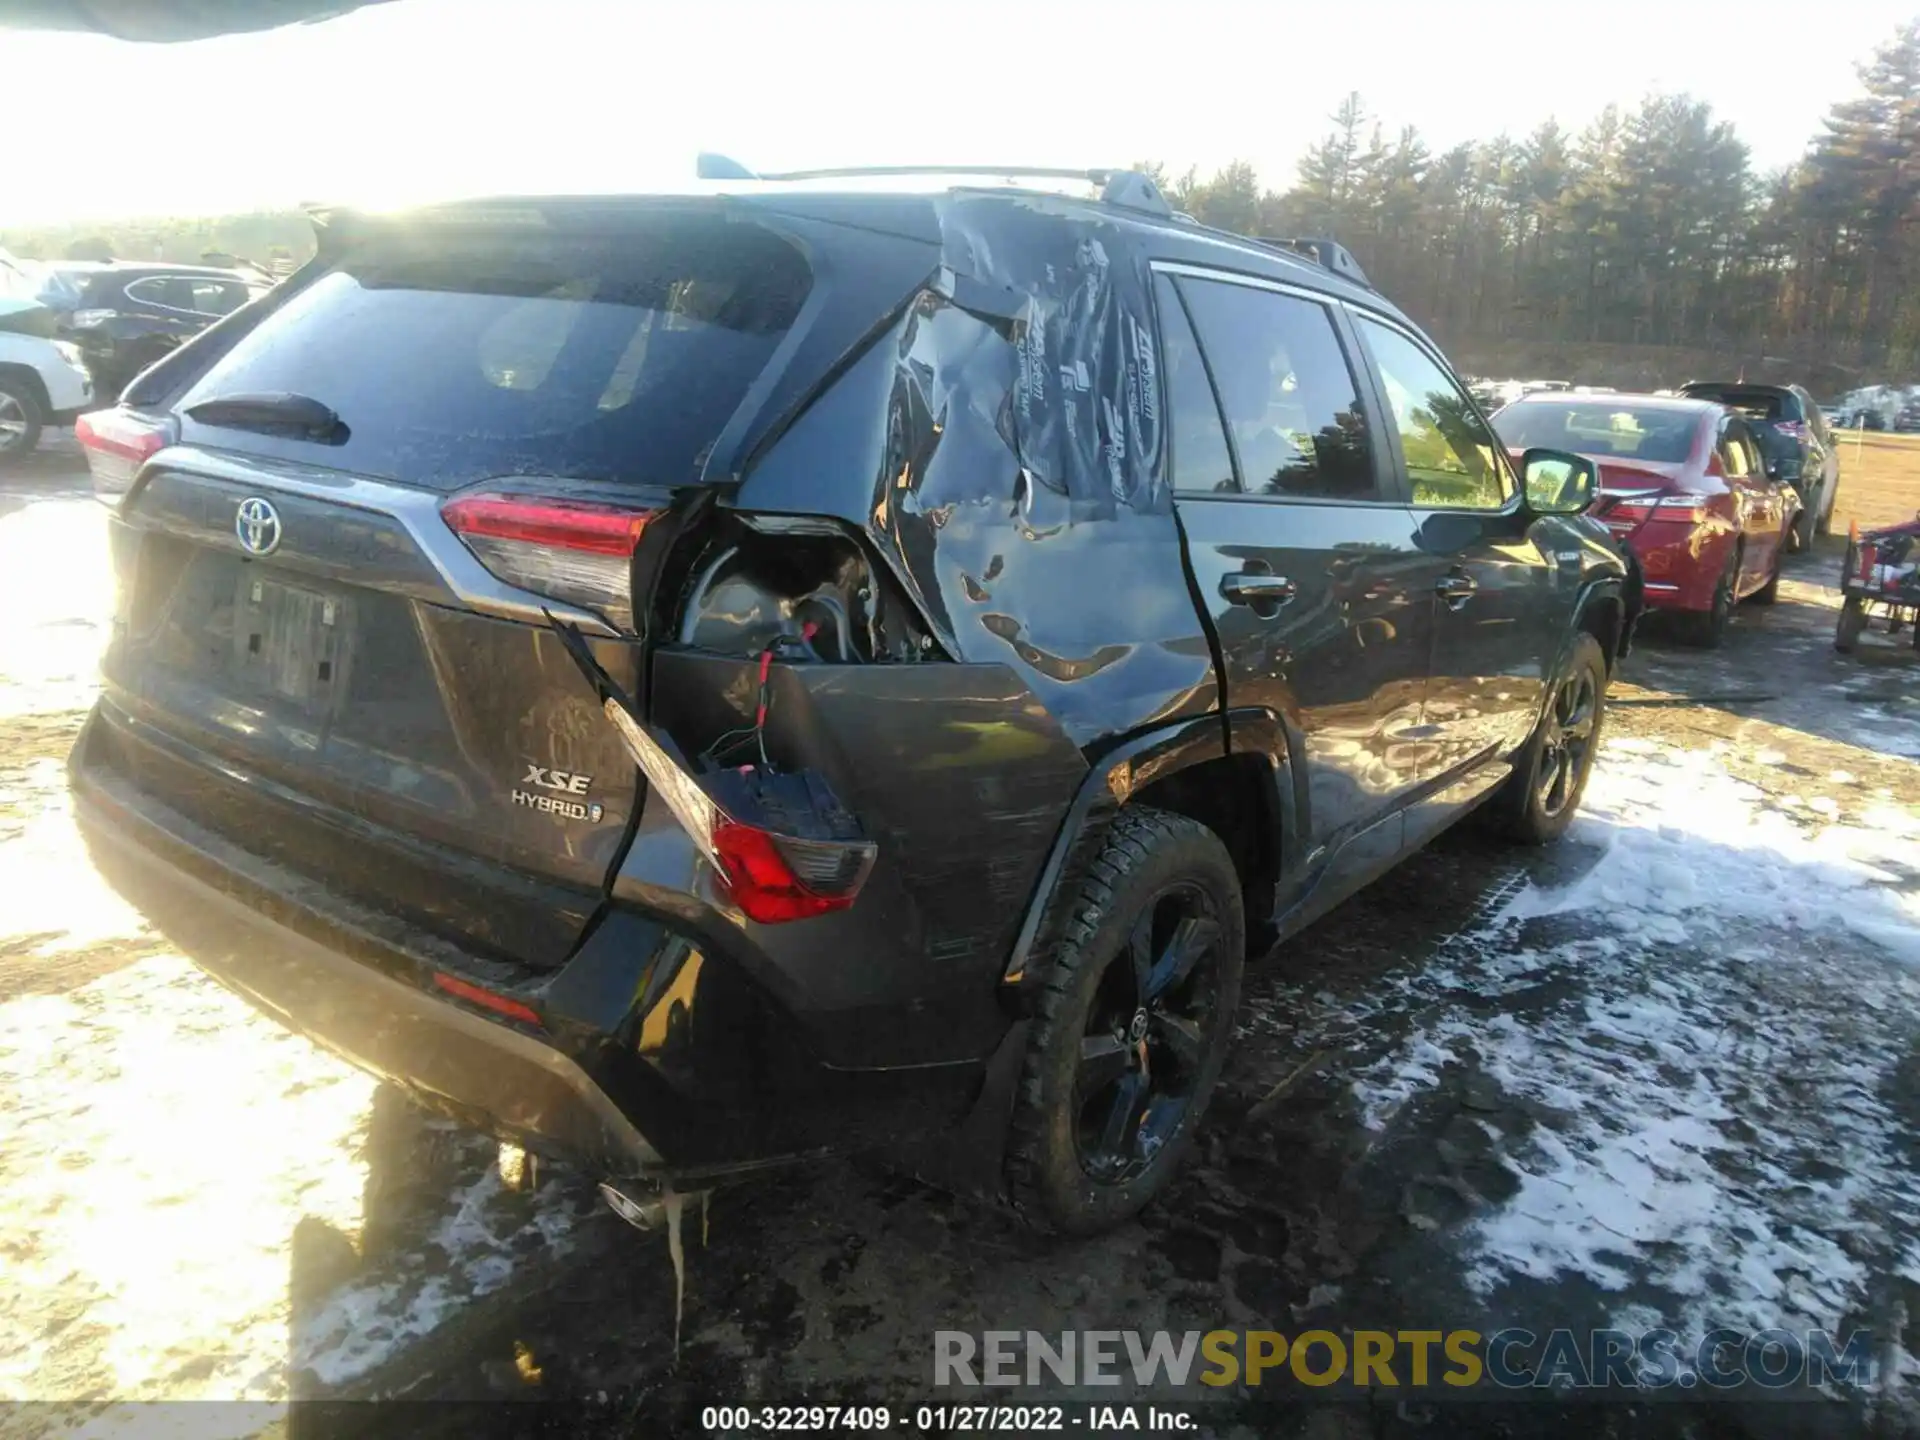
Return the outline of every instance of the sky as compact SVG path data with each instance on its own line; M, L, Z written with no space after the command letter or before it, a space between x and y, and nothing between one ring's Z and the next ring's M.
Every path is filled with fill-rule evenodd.
M34 117L32 141L0 190L0 226L153 214L202 214L325 200L385 204L485 192L647 189L690 179L695 152L718 149L759 170L838 164L1055 164L1087 168L1163 159L1173 172L1249 159L1268 186L1282 189L1346 92L1356 89L1389 132L1411 123L1436 151L1460 141L1526 133L1549 116L1576 130L1610 101L1630 106L1651 91L1688 91L1734 122L1763 170L1798 158L1831 102L1853 92L1856 66L1920 8L1920 0L1850 0L1814 9L1797 0L1750 0L1733 10L1687 0L1618 0L1590 9L1498 0L1353 0L1250 4L1221 0L852 3L743 0L391 0L326 22L181 44L136 44L100 36L0 30L9 115Z

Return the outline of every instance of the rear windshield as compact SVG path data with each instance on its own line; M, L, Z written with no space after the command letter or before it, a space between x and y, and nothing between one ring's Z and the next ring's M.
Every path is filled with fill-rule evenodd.
M1775 391L1743 389L1736 387L1712 387L1686 391L1689 395L1714 399L1736 410L1748 419L1765 422L1780 420L1796 421L1802 419L1797 397Z
M1585 454L1671 464L1686 462L1691 452L1700 417L1696 412L1655 406L1607 405L1529 404L1523 400L1499 412L1492 422L1503 443L1511 449L1543 447Z
M276 435L187 424L189 438L440 489L500 475L536 474L608 481L682 483L696 477L710 447L792 324L810 288L810 273L796 249L762 228L712 217L655 219L643 226L578 234L548 229L375 231L213 366L178 403L180 411L219 396L286 391L320 401L335 410L348 434L342 443L322 444Z

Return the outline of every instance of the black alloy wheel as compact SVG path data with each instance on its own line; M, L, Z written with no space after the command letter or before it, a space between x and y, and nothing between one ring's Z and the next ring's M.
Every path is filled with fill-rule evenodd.
M1152 898L1103 976L1083 1034L1074 1085L1075 1143L1084 1173L1102 1183L1123 1183L1138 1177L1179 1129L1202 1080L1212 1032L1219 1021L1222 928L1206 892L1191 884L1174 884Z

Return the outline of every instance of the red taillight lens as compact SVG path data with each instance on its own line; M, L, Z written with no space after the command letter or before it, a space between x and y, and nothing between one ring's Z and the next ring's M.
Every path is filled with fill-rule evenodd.
M1711 497L1686 492L1662 494L1640 492L1619 500L1603 517L1608 522L1638 523L1653 520L1697 523L1707 518Z
M1678 493L1659 497L1654 503L1653 518L1660 520L1671 520L1692 523L1698 523L1708 518L1711 497L1694 494Z
M1773 422L1774 428L1778 433L1789 436L1797 440L1803 438L1806 428L1803 422L1782 420Z
M117 503L127 492L145 461L173 441L174 433L171 419L146 417L124 409L111 409L81 415L75 423L75 434L86 453L96 496L110 503Z
M630 569L633 551L654 512L586 501L492 493L456 497L441 507L444 520L486 569L511 585L594 610L623 630L633 630Z
M783 923L851 907L874 859L874 846L862 843L808 841L778 835L725 819L712 830L712 847L735 901L749 918L761 924Z
M439 989L462 1000L514 1020L535 1026L542 1024L538 1013L525 1004L444 972L434 972L431 979Z

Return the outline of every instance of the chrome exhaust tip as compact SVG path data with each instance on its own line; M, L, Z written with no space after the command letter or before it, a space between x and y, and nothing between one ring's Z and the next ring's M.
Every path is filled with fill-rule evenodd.
M604 1180L599 1185L599 1191L615 1214L634 1227L644 1231L653 1231L661 1228L666 1218L666 1206L663 1198L657 1193L639 1197L627 1193L610 1180Z

